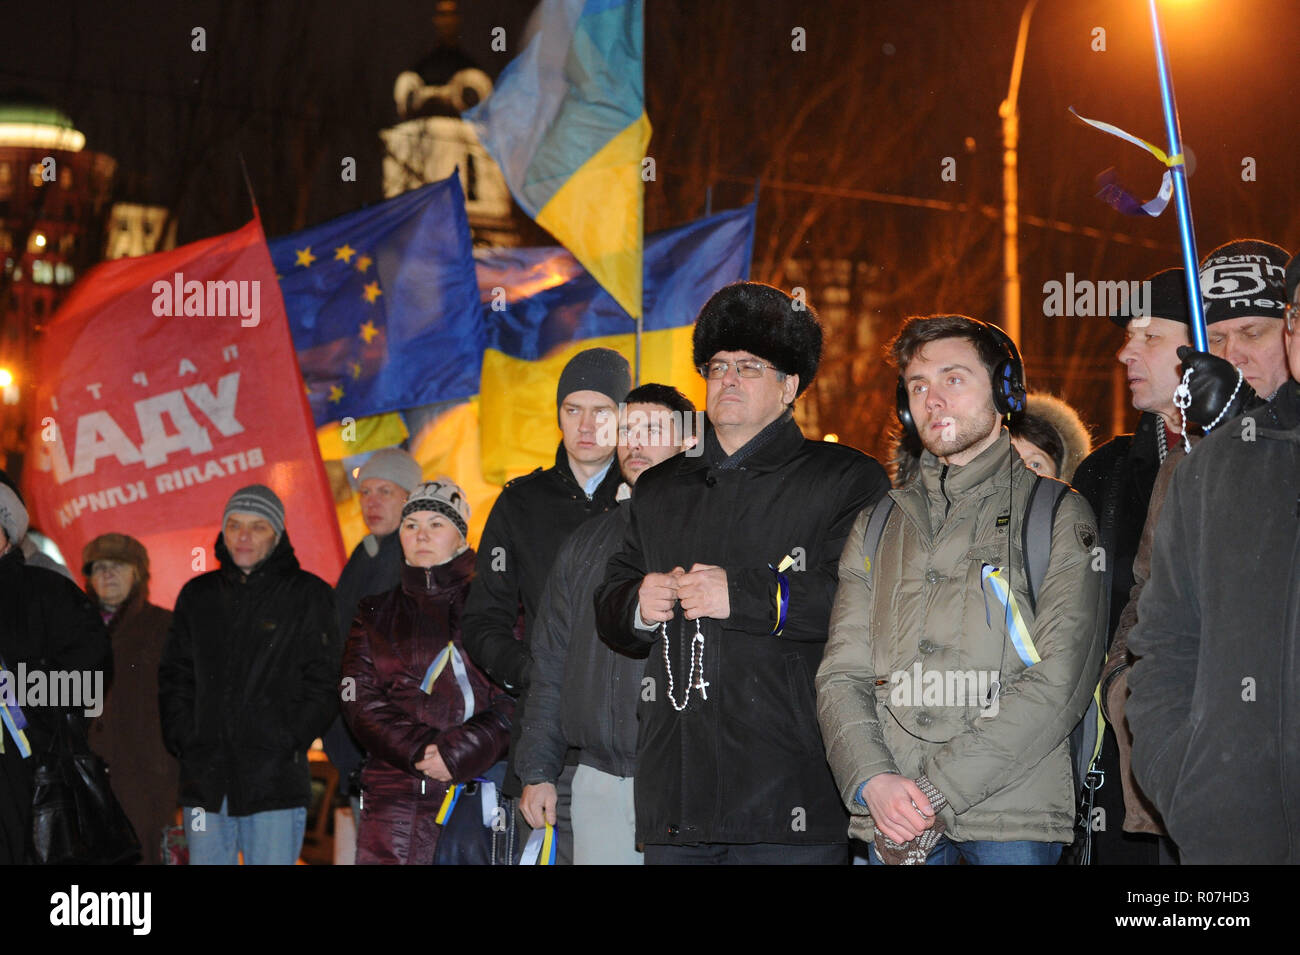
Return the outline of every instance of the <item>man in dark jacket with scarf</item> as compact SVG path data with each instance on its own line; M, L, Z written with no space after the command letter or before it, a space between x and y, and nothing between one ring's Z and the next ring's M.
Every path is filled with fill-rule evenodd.
M1128 679L1127 716L1133 732L1132 768L1137 781L1159 811L1184 864L1300 864L1300 618L1300 380L1300 322L1293 303L1286 316L1286 341L1292 377L1269 402L1214 430L1175 471L1155 533L1150 578L1139 600L1137 623L1128 640L1134 660ZM1300 276L1287 269L1292 303Z
M507 690L521 695L512 728L511 749L503 794L517 798L523 790L514 768L514 751L527 704L525 692L531 663L529 639L545 583L560 545L585 519L613 508L620 477L614 461L618 408L630 387L630 369L625 358L609 348L591 348L577 353L564 367L557 386L557 414L562 435L553 468L539 469L507 483L492 507L479 543L475 576L462 623L462 640L472 660ZM569 766L559 782L557 861L562 865L571 861L572 841L568 823L568 784L576 767ZM518 626L522 617L523 640L518 639Z
M637 851L633 794L636 747L636 712L645 666L643 655L619 654L601 642L596 632L593 598L610 558L619 550L629 522L627 503L582 524L561 547L543 595L531 643L533 663L530 679L528 717L523 726L516 760L518 773L525 786L520 808L528 824L539 829L545 821L556 823L557 781L564 769L567 749L578 750L578 764L572 783L572 821L575 864L641 864L644 855ZM629 494L642 472L678 453L694 418L694 405L674 387L647 383L628 393L619 428L618 464Z
M164 746L158 710L158 675L163 649L172 620L171 612L148 602L149 560L145 547L137 540L124 534L110 533L95 538L83 549L82 562L87 594L93 598L111 637L116 666L102 715L94 721L89 733L91 746L108 764L113 790L141 840L144 864L159 864L163 830L172 824L176 807L177 765Z
M73 703L80 703L79 713L102 704L103 699L20 701L17 678L21 672L44 671L48 680L57 671L83 673L79 686L106 686L112 675L112 653L104 627L87 596L65 577L50 570L26 565L20 545L28 529L28 514L18 494L9 486L0 485L0 670L8 671L0 681L0 806L0 866L36 861L31 856L34 767L50 745L56 722Z
M767 285L737 282L717 292L702 309L694 328L694 358L707 382L707 419L701 456L672 458L640 476L621 551L612 560L596 598L598 631L611 646L650 654L641 701L635 791L637 831L649 864L734 863L841 864L847 861L847 817L825 758L816 718L813 679L824 651L841 550L858 513L888 490L886 474L876 461L845 445L806 440L792 415L793 401L810 385L821 355L822 329L811 307Z
M1177 348L1190 342L1183 269L1170 268L1148 277L1149 292L1143 313L1111 316L1125 331L1125 342L1116 356L1125 369L1134 408L1142 412L1135 434L1117 436L1093 451L1076 470L1072 485L1085 497L1096 516L1109 591L1108 647L1113 638L1134 581L1133 568L1158 471L1170 449L1181 443L1181 420L1172 398L1182 374ZM1095 804L1104 811L1105 827L1093 833L1093 864L1157 864L1161 858L1157 838L1146 833L1124 833L1125 804L1120 785L1103 785L1097 790ZM1111 784L1120 777L1119 747L1112 726L1106 725L1097 764Z
M180 760L180 796L192 864L235 864L241 850L246 864L294 864L301 849L311 788L306 752L337 714L341 644L330 585L300 568L284 526L284 507L274 492L263 484L237 490L227 503L215 551L222 567L189 581L180 592L159 675L159 699L165 745Z

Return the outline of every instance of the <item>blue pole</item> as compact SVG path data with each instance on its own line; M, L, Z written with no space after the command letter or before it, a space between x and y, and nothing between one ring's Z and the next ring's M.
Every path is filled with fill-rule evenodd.
M1186 176L1186 165L1172 166L1174 193L1182 247L1182 254L1190 313L1193 344L1198 351L1208 351L1206 330L1199 285L1198 262ZM1183 153L1172 80L1167 62L1165 47L1157 11L1157 0L1148 0L1153 30L1157 67L1168 145L1168 156L1173 157Z

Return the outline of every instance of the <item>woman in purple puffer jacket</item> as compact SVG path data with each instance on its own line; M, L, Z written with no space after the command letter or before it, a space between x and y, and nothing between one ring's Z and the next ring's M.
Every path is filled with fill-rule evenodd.
M474 665L462 647L459 620L475 565L475 553L465 542L469 509L463 492L448 478L417 485L404 506L399 532L404 560L399 588L361 600L344 652L341 689L343 716L368 755L361 778L363 791L356 860L358 864L432 864L441 828L435 820L450 784L469 783L506 756L514 703Z

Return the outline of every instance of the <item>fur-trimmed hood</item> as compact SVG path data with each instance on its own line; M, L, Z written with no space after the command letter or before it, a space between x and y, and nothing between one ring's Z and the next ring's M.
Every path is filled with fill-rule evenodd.
M1071 481L1078 466L1093 448L1089 430L1075 409L1065 401L1045 392L1033 392L1028 395L1026 415L1041 418L1054 429L1060 437L1064 448L1064 458L1059 478L1067 483Z

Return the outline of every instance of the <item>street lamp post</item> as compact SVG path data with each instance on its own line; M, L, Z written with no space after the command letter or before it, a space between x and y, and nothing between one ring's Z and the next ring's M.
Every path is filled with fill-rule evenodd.
M999 113L1002 120L1003 148L1003 236L1004 242L1002 324L1004 331L1019 344L1021 335L1018 236L1018 97L1029 24L1037 0L1029 0L1022 13L1007 98L1000 104Z

